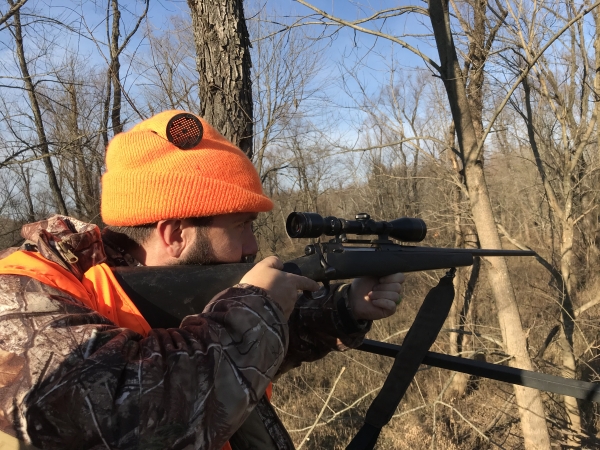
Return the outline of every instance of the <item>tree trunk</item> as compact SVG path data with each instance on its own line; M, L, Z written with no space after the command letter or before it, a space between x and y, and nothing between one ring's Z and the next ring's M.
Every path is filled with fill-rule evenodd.
M16 51L22 76L29 98L39 143L39 148L46 171L52 196L54 200L55 206L62 215L68 215L67 208L63 197L60 188L50 156L49 146L42 118L41 110L39 104L34 84L29 71L25 57L21 23L20 18L20 11L15 11L13 18L13 23Z
M149 8L149 0L145 0L145 8L134 24L130 29L130 31L120 44L120 23L121 15L118 0L108 0L106 14L106 32L109 39L110 58L109 65L106 77L106 89L103 104L102 126L101 134L105 148L109 143L108 122L110 115L112 132L113 136L123 131L123 123L121 115L122 105L122 98L124 97L128 100L131 107L141 116L141 115L123 89L120 80L120 63L119 56L127 46L146 16ZM112 23L110 19L112 11ZM111 95L112 97L112 107L111 104Z
M470 105L473 124L478 139L483 135L483 99L484 67L489 53L485 47L486 33L486 24L488 21L486 17L487 4L487 0L471 0L473 11L473 23L470 32L470 38L469 51L465 65L469 70L468 74L465 70L464 76L469 81L466 87L466 94Z
M472 305L472 299L480 268L479 258L475 258L473 266L458 269L456 276L453 281L455 289L455 298L449 316L449 327L457 332L451 332L449 337L450 349L450 354L460 356L467 348L472 347L472 336L460 332L465 331L465 325L473 320ZM463 200L463 195L460 186L452 184L452 208L454 216L454 232L455 236L454 247L478 248L478 240L476 232L471 224L466 226L464 214L461 207ZM457 372L454 376L448 394L453 398L460 398L466 394L470 376L466 374ZM461 172L462 168L454 151L448 151L450 161L455 172L458 180L464 181ZM453 123L448 133L448 148L455 150L455 127Z
M102 118L102 122L101 134L104 148L107 148L109 141L108 125L110 109L110 102L112 94L111 81L112 79L110 66L108 71L107 71L105 83L105 89L103 103Z
M478 154L478 143L470 112L463 76L459 66L450 26L448 3L444 0L429 0L429 13L440 58L441 74L446 90L456 128L460 150L463 155L466 182L474 221L482 246L486 248L502 248L493 213L481 162ZM498 319L507 353L512 356L511 365L528 370L533 370L529 355L513 288L510 280L505 258L498 257L486 258L488 274L498 310ZM514 385L515 395L520 415L525 448L529 450L533 449L546 450L550 448L550 442L542 400L538 391Z
M100 214L98 198L96 197L94 189L94 179L99 176L94 172L95 166L88 158L86 161L86 147L82 133L79 127L79 123L80 117L76 84L65 84L65 89L69 99L69 116L66 122L68 127L68 133L67 137L70 144L72 156L73 171L72 175L73 179L73 197L75 200L75 207L80 219L88 221L92 220Z
M109 69L112 82L113 98L111 113L111 119L113 135L123 132L123 126L121 120L121 102L122 90L120 82L120 62L119 58L120 50L119 46L120 28L120 20L121 14L119 9L118 0L111 0L112 16L112 26L110 48L110 54L111 60Z
M571 271L573 256L573 248L574 226L571 219L569 218L563 222L561 241L561 257L560 261L562 278L564 283L562 287L561 298L561 331L559 335L558 342L561 348L562 360L561 375L566 378L574 379L576 375L576 360L574 354L573 344L574 322L574 310L572 301L573 295ZM569 396L563 396L563 400L566 412L570 422L570 426L575 435L569 435L566 442L572 447L577 448L581 446L579 439L581 435L581 419L579 407L576 399Z
M600 214L597 209L586 215L584 219L584 224L587 236L589 250L590 252L589 261L590 267L594 267L600 259L600 229L599 222ZM598 121L600 121L600 11L597 7L594 11L595 31L594 44L595 60L594 93L592 96L594 103L595 113ZM589 210L595 205L598 206L600 199L588 193L584 202L584 209ZM600 124L596 130L598 159L600 159ZM599 186L600 178L596 173L592 175L590 186Z
M18 168L19 173L23 181L24 188L22 193L24 194L27 206L27 213L26 215L28 223L32 223L36 221L35 209L31 192L31 175L29 169L28 169L21 165L19 165Z
M567 378L575 378L576 362L573 347L574 317L573 298L574 292L572 288L573 282L572 264L574 259L573 244L574 235L573 210L573 200L574 192L571 180L571 174L568 170L570 162L570 152L565 148L565 160L562 187L565 197L564 204L561 206L551 184L548 180L536 138L533 112L531 106L531 92L528 80L524 78L523 83L526 112L526 123L530 145L536 162L536 166L546 193L549 207L553 214L557 229L560 229L560 275L556 270L552 271L558 287L561 308L560 315L560 333L558 339L563 363L561 371L563 376ZM571 447L580 448L579 437L581 433L581 418L577 400L572 397L564 396L563 401L571 428L575 435L569 435L567 441Z
M458 356L465 357L464 353L470 348L473 348L473 337L468 332L473 330L467 330L468 326L474 322L473 304L472 304L475 287L479 276L480 268L479 258L475 258L473 266L465 268L458 273L454 280L456 296L451 313L453 320L452 328L457 331L451 332L451 351ZM467 388L471 379L470 375L463 373L456 373L449 389L451 397L459 398L468 393ZM465 248L477 248L475 247L465 246ZM476 383L471 383L472 386Z
M215 2L208 0L187 0L191 11L196 51L196 61L199 78L199 91L201 102L201 115L228 139L238 146L251 158L253 137L253 110L250 71L251 66L249 34L245 22L243 7L243 0L236 0Z

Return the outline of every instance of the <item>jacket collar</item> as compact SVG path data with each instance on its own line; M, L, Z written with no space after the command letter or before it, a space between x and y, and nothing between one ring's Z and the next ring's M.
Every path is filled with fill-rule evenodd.
M21 230L21 235L26 241L23 247L27 250L36 250L47 259L58 264L73 273L77 278L81 280L85 272L91 267L106 261L107 257L102 241L101 232L97 225L83 222L76 219L60 215L55 215L46 220L24 225Z

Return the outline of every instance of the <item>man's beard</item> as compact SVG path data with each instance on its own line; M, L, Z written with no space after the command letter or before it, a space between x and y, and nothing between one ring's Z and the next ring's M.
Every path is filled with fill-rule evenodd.
M201 227L195 227L196 233L196 237L187 255L183 258L179 258L173 265L202 265L215 264L216 262L211 244L206 233L206 227L199 226Z

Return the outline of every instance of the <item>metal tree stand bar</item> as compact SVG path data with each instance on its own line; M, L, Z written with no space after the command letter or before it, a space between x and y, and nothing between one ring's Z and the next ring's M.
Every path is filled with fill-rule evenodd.
M595 402L600 402L600 383L588 382L560 377L511 367L432 352L427 352L422 364L450 370L532 388ZM391 357L395 357L403 346L365 339L362 345L357 349L370 353Z

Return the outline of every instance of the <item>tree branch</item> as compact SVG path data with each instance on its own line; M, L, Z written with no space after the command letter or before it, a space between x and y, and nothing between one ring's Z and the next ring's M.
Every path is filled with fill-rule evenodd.
M337 23L351 28L357 31L376 36L389 40L396 43L417 55L434 68L439 73L441 69L437 63L414 47L402 40L388 34L368 29L357 25L362 21L355 21L351 22L329 14L326 12L308 3L304 0L294 0L324 17Z
M4 24L7 20L11 18L28 0L20 0L16 3L15 3L11 0L8 1L11 6L8 12L1 17L0 18L0 25Z
M600 1L597 1L592 5L584 9L572 19L547 42L533 59L529 61L527 66L522 72L513 85L501 103L496 109L479 142L477 152L478 155L477 160L481 159L481 154L483 151L483 146L486 139L494 125L496 120L508 102L513 93L527 76L536 63L550 46L566 31L576 22L592 11L600 5Z

